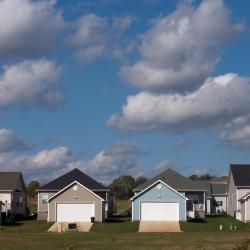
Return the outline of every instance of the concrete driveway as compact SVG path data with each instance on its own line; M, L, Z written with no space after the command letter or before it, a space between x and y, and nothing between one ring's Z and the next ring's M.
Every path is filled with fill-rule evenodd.
M178 221L141 221L139 225L139 232L181 232L180 225Z

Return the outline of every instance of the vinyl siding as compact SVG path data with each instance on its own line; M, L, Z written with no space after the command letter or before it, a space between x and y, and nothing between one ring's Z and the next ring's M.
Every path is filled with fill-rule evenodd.
M186 219L186 202L185 198L181 196L177 193L175 192L165 185L161 184L161 189L157 189L157 187L156 187L158 183L156 183L156 184L142 194L135 198L132 203L132 221L139 221L140 219L140 206L141 202L178 202L179 204L179 217L181 221L185 221Z
M71 186L65 190L57 196L50 201L49 202L49 210L48 221L56 221L56 204L59 203L94 203L95 205L95 217L96 221L103 221L104 219L104 202L99 198L78 184L73 184L75 185ZM76 185L78 187L76 191L72 189L74 188L72 187Z
M228 191L227 208L228 214L232 216L234 216L235 211L236 213L237 207L237 190L234 183L233 177L231 171L230 173L229 184Z

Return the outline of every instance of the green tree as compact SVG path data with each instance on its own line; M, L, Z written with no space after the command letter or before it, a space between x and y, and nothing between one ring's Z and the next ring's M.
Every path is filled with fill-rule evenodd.
M141 176L139 177L137 177L135 181L135 187L136 187L146 182L147 181L149 180L145 177Z
M121 199L127 199L133 196L133 189L135 186L135 180L132 176L126 175L122 176L121 176L113 180L113 181L110 185L110 187L111 191L115 193L116 198Z
M29 196L35 196L36 192L36 191L40 186L40 182L38 181L32 181L28 183L26 187L27 193Z

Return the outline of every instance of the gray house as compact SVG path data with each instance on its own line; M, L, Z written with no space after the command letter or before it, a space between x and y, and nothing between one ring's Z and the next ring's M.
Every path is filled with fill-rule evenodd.
M195 180L196 185L200 186L201 189L205 189L206 191L206 214L222 212L227 212L227 180L222 178L214 178L216 179L208 180Z
M227 203L228 209L228 214L235 217L239 220L245 222L249 222L250 220L250 169L250 165L230 165L229 172L229 178L227 190L228 194L228 199Z
M110 190L76 168L68 173L58 178L39 188L38 193L38 220L46 220L50 222L73 222L90 221L92 216L97 221L102 221L112 213L113 207L113 197L110 193Z
M135 195L132 198L132 221L160 221L164 220L169 221L185 221L189 217L201 216L201 217L205 216L206 204L206 189L198 185L193 181L171 169L167 169L167 170L158 175L145 183L137 187L134 191Z
M2 205L1 209L3 214L9 219L13 219L17 216L26 216L27 211L26 204L26 190L22 174L21 172L0 172L0 202Z

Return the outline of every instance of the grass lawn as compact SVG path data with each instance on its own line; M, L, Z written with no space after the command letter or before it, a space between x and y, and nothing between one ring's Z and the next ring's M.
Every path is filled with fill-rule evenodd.
M205 249L232 249L236 243L243 239L248 235L250 236L250 225L237 222L233 218L227 217L208 217L204 222L193 222L181 223L181 227L184 233L137 233L139 224L136 222L132 224L128 218L118 218L110 220L104 223L95 223L90 233L45 233L51 224L41 221L31 221L19 222L13 225L5 226L3 231L0 231L0 250L22 250L27 249L31 250L50 249L63 249L67 250L86 249L177 249L194 249L198 250ZM237 225L238 230L234 231L229 230L230 224ZM220 224L225 225L226 231L219 231L218 228Z

